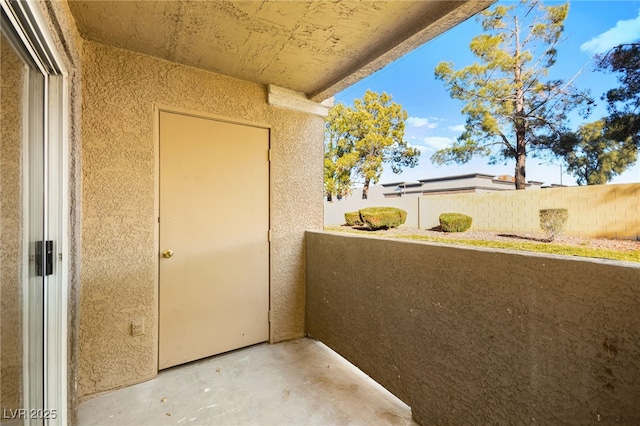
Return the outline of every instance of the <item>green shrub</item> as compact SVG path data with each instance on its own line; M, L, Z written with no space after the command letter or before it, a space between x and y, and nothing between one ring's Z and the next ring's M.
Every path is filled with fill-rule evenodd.
M564 231L568 217L568 210L563 208L559 209L543 209L539 210L540 227L546 234L549 240L552 241Z
M363 225L363 224L360 219L360 215L358 211L354 212L345 212L344 217L345 215L345 221L347 226L359 226Z
M445 232L463 232L467 230L471 227L472 221L472 217L463 214L457 213L442 213L439 217L439 221L441 230Z
M359 210L359 213L361 222L367 224L372 229L382 229L395 228L405 223L407 212L401 209L393 207L369 207Z

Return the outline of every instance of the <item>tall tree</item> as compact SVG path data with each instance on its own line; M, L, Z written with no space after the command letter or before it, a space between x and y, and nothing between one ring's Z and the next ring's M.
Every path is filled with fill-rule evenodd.
M394 173L400 173L403 167L416 167L421 151L408 145L404 138L405 121L408 115L401 105L391 101L393 97L385 93L380 94L368 90L362 99L355 99L353 108L338 104L332 109L327 117L325 129L325 176L337 176L331 169L344 173L349 170L348 176L362 178L364 182L362 198L367 199L370 184L378 182L383 170L383 164L389 164ZM332 189L332 183L325 180L325 191Z
M444 82L452 97L466 102L462 112L467 116L465 131L452 146L438 151L430 159L437 164L465 163L475 156L489 157L491 163L503 160L515 160L515 177L516 189L526 189L526 156L538 150L550 148L536 143L543 136L559 132L564 129L568 112L578 107L586 107L583 112L589 114L588 107L591 102L586 93L576 90L572 84L573 79L566 83L561 80L546 80L549 68L556 62L557 48L564 28L563 24L568 12L568 4L553 6L543 6L540 1L524 0L508 6L500 5L481 13L479 17L484 33L473 38L469 47L479 61L455 72L452 63L446 62L440 63L435 70L436 77Z
M637 150L634 144L630 143L631 136L621 141L609 132L604 120L598 120L581 126L577 132L568 132L560 136L559 142L555 147L555 153L566 161L568 172L576 177L578 185L589 185L606 184L615 176L621 173L637 161Z
M626 140L631 136L630 142L640 148L640 43L618 45L604 55L598 58L597 67L603 71L618 73L618 79L620 87L611 89L604 94L603 99L607 101L607 107L610 115L607 119L607 128L621 140Z
M339 104L329 110L329 114L325 124L324 179L324 190L327 201L332 201L334 196L340 199L351 193L351 171L355 158L355 154L352 149L350 142L346 139L341 137L342 133L336 129L342 128L347 124L343 121L346 119L345 108L344 104Z

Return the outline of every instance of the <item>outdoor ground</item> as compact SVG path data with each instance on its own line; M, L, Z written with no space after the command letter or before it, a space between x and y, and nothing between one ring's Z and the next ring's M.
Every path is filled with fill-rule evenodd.
M553 242L549 242L544 233L513 233L493 232L470 230L458 233L449 233L436 230L432 230L402 227L393 229L373 231L367 230L361 227L335 226L325 229L331 231L352 232L391 238L409 238L409 239L463 244L467 241L470 245L521 250L526 250L592 257L612 258L621 260L640 261L640 240L625 240L603 239L562 236L556 238ZM614 256L607 256L611 252ZM614 254L620 253L621 257Z

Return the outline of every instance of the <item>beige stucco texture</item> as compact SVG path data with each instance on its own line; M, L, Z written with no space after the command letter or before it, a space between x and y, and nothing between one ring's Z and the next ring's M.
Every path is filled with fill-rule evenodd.
M342 355L411 406L414 419L423 425L442 424L629 424L640 424L640 309L640 264L537 255L317 232L309 232L306 239L307 279L306 331Z
M204 1L174 0L165 2L131 1L110 2L98 1L72 1L70 6L83 36L93 41L138 52L264 85L271 84L304 93L309 98L322 101L491 4L492 1L339 1Z
M509 232L540 232L539 209L562 208L567 209L569 215L564 233L568 235L597 238L630 239L640 239L640 183L632 184L600 185L556 188L537 190L491 192L479 193L423 196L419 200L420 227L428 229L439 225L438 216L444 212L454 212L466 214L473 218L472 228L478 230Z
M266 87L136 53L91 42L84 42L82 52L82 236L79 332L78 395L82 397L149 379L157 374L157 219L157 109L162 108L219 117L231 121L259 123L270 127L272 158L270 167L271 183L271 341L278 341L303 335L304 307L304 230L322 228L322 151L323 117L280 109L268 105ZM134 337L130 336L130 322L137 317L145 320L146 334ZM231 187L235 176L227 176Z

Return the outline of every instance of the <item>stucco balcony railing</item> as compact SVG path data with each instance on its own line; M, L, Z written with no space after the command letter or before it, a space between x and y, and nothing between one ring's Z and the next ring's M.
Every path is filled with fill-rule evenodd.
M346 361L318 341L303 339L272 345L258 345L162 372L156 379L83 402L79 411L79 425L140 424L413 424L412 418L420 424L543 424L640 423L640 264L491 250L321 232L306 233L306 332L344 357Z
M306 332L322 341L411 406L414 419L422 424L593 424L597 423L640 424L640 264L491 250L321 232L306 233Z

